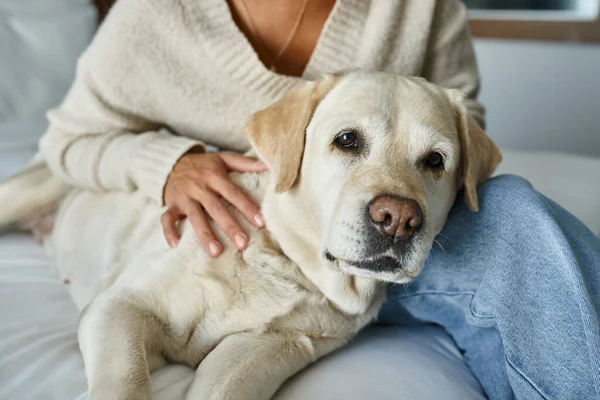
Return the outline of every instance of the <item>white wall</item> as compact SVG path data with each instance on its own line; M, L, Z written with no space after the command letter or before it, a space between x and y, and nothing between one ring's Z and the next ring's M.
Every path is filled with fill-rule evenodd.
M481 100L487 108L488 133L502 146L516 148L568 151L600 156L600 46L557 43L485 40L476 40L475 45L482 81Z

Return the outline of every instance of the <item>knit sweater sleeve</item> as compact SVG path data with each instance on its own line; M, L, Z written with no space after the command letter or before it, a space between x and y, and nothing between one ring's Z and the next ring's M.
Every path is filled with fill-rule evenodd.
M476 100L480 86L480 82L471 35L468 24L468 16L465 6L458 0L437 0L435 9L424 67L423 77L434 83L445 87L458 89L466 95L466 105L471 115L481 126L485 126L484 113L484 107Z
M50 169L58 176L72 185L96 190L139 191L159 204L163 204L163 187L174 165L180 157L194 147L203 146L199 141L166 133L161 128L166 128L160 119L152 92L148 91L139 75L158 64L152 57L162 57L158 51L135 51L142 46L154 46L152 39L156 34L151 10L147 5L152 1L120 0L115 6L99 30L93 42L79 60L75 80L69 92L61 105L48 113L49 127L40 142L40 149Z

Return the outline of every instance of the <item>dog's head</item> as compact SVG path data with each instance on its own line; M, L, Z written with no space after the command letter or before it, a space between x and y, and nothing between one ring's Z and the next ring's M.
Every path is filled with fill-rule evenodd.
M319 255L320 261L347 274L391 282L407 282L416 276L422 267L435 237L441 230L459 189L464 186L467 205L475 212L478 208L476 185L491 175L500 160L500 154L496 146L468 115L461 96L457 91L444 89L417 78L409 78L386 74L355 71L306 83L291 92L278 102L253 116L246 129L254 148L272 171L272 186L265 199L263 208L268 223L287 244L286 253L300 254L307 249Z

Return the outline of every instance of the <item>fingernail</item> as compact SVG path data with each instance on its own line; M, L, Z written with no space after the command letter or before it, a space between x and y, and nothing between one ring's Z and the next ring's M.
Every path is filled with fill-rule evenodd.
M259 227L263 227L265 224L265 223L264 219L260 213L254 216L253 219L254 224Z
M209 253L213 256L218 256L221 250L221 246L218 242L214 241L210 242L208 248Z
M178 241L179 240L173 239L169 241L169 244L171 248L173 248L177 247L178 243Z
M239 249L243 249L246 245L247 241L247 238L243 235L241 234L239 234L235 236L234 240L236 244Z

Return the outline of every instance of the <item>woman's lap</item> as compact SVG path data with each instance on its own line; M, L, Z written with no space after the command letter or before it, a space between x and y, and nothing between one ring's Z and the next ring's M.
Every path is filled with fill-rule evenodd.
M473 214L458 200L420 276L411 284L392 287L380 318L381 322L404 324L431 322L442 325L464 353L465 360L491 399L572 399L584 399L600 396L600 323L598 317L600 306L600 241L577 220L561 208L537 192L525 180L512 176L501 176L482 184L479 190L481 211Z

